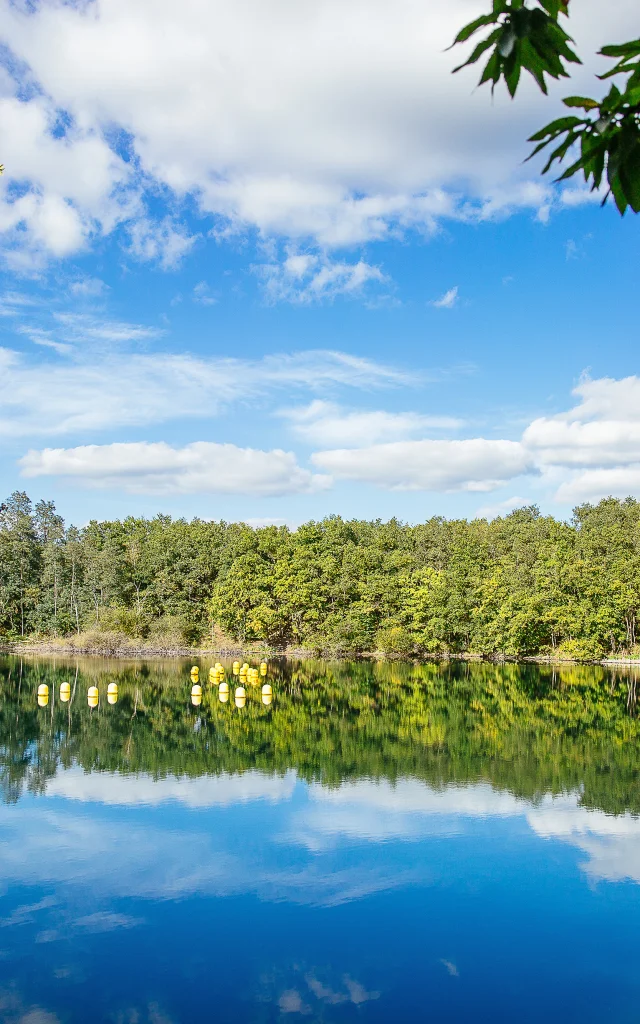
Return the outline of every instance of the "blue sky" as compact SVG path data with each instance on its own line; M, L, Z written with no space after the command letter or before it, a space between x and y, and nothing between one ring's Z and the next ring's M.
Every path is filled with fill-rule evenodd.
M558 189L523 162L526 136L556 115L559 94L598 90L591 58L571 85L553 89L548 101L526 85L516 103L475 88L475 71L451 77L452 55L442 51L463 22L484 8L480 0L454 0L444 12L412 0L297 5L286 0L170 4L168 0L14 3L0 0L5 67L0 78L0 154L7 168L0 195L0 465L4 494L16 488L53 499L68 520L154 513L295 523L329 514L421 520L431 515L496 515L529 501L562 518L579 502L640 492L640 383L636 350L637 221L599 208L577 184ZM619 0L604 27L596 0L583 0L572 30L585 57L604 43L637 34L634 3Z

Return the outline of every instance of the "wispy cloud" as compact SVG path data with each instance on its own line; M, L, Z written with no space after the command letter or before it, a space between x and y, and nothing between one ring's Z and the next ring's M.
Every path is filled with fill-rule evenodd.
M314 253L290 252L282 262L274 261L253 266L254 271L261 280L266 298L271 302L285 301L293 303L306 304L337 297L360 295L367 285L388 283L388 279L381 269L362 260L352 263L332 259Z
M71 360L33 364L17 352L0 347L0 435L16 437L43 434L64 434L111 429L123 426L157 424L177 419L209 419L233 404L251 399L264 401L282 390L314 394L334 387L371 388L414 386L420 377L374 361L341 352L319 350L267 356L259 360L200 358L188 354L142 353L79 349ZM96 330L99 337L112 335L104 326Z
M454 286L443 294L440 298L433 300L430 304L437 308L441 308L450 309L454 307L458 300L459 294L459 286Z
M278 415L288 420L294 433L304 440L315 444L355 446L402 438L432 430L454 430L462 426L462 421L453 417L421 415L413 412L395 413L380 411L345 410L335 403L316 399L308 405L280 410Z

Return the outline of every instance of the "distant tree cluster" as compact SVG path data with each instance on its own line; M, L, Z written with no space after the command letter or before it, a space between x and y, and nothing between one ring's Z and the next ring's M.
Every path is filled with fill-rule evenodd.
M636 651L640 594L640 502L609 498L576 508L569 524L541 515L534 505L493 521L431 519L414 527L397 521L346 521L336 516L291 529L273 526L255 529L240 523L174 520L166 516L89 523L85 528L66 527L51 501L32 505L27 495L17 491L0 508L0 640L11 641L33 635L61 637L89 631L118 633L159 646L264 644L340 654L376 651L407 656L473 653L489 656L561 655L585 659Z

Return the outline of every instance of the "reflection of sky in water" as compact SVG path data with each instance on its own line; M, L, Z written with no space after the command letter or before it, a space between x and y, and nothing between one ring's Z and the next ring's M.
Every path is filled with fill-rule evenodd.
M107 1020L131 1024L223 1020L487 1020L600 1020L631 1021L640 986L634 955L640 891L640 820L580 808L578 796L546 797L535 805L484 784L432 789L419 781L345 783L335 789L301 783L291 771L279 776L256 773L184 779L83 772L76 768L58 772L43 795L0 807L0 875L3 899L0 964L7 983L0 993L0 1021L24 1024Z

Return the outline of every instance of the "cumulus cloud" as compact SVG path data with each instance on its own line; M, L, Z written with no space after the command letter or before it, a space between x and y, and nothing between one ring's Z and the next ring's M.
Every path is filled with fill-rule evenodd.
M161 442L116 443L105 445L89 445L68 449L30 450L19 462L24 477L56 476L76 480L93 487L114 487L128 493L161 495L203 493L245 494L263 497L312 491L328 486L327 478L300 468L293 453L277 449L267 451L202 441L178 449Z
M338 479L355 480L394 490L465 491L489 491L533 468L530 456L517 441L476 439L464 440L416 440L374 445L358 449L340 449L317 452L311 457L314 465Z
M372 443L407 437L431 429L457 429L463 422L453 417L424 415L411 412L405 413L392 413L384 411L353 411L345 410L335 403L316 399L308 405L281 410L279 415L288 420L294 433L302 439L310 443L325 445L337 444L355 447Z
M547 217L554 193L520 166L531 125L548 122L555 108L526 83L516 105L499 90L493 104L485 89L475 90L475 71L451 77L454 56L444 51L459 28L479 6L463 0L438 5L412 0L359 0L300 6L291 0L272 3L185 0L178 6L170 0L101 0L100 4L44 0L36 5L1 2L0 30L14 58L0 88L0 121L3 125L7 172L0 195L0 223L18 268L42 250L62 258L127 218L131 223L131 250L138 257L172 267L190 250L194 237L171 218L151 222L140 198L147 192L177 201L188 196L217 221L219 232L254 229L264 235L311 240L324 247L360 244L368 240L395 237L408 227L433 232L442 216L487 220L527 206ZM599 46L599 0L583 0L572 15L572 32L586 57ZM636 0L618 0L608 13L610 36L624 38L636 30ZM584 68L575 70L575 90L579 92L595 67L588 58ZM124 137L132 157L125 162L116 150ZM575 190L567 190L565 203L576 203ZM28 188L16 198L13 187Z
M583 379L573 392L581 401L566 412L534 420L525 431L522 440L538 464L548 471L551 479L562 469L562 481L556 493L557 500L565 502L596 500L610 494L621 497L640 493L640 377L631 376L618 380L609 378Z

